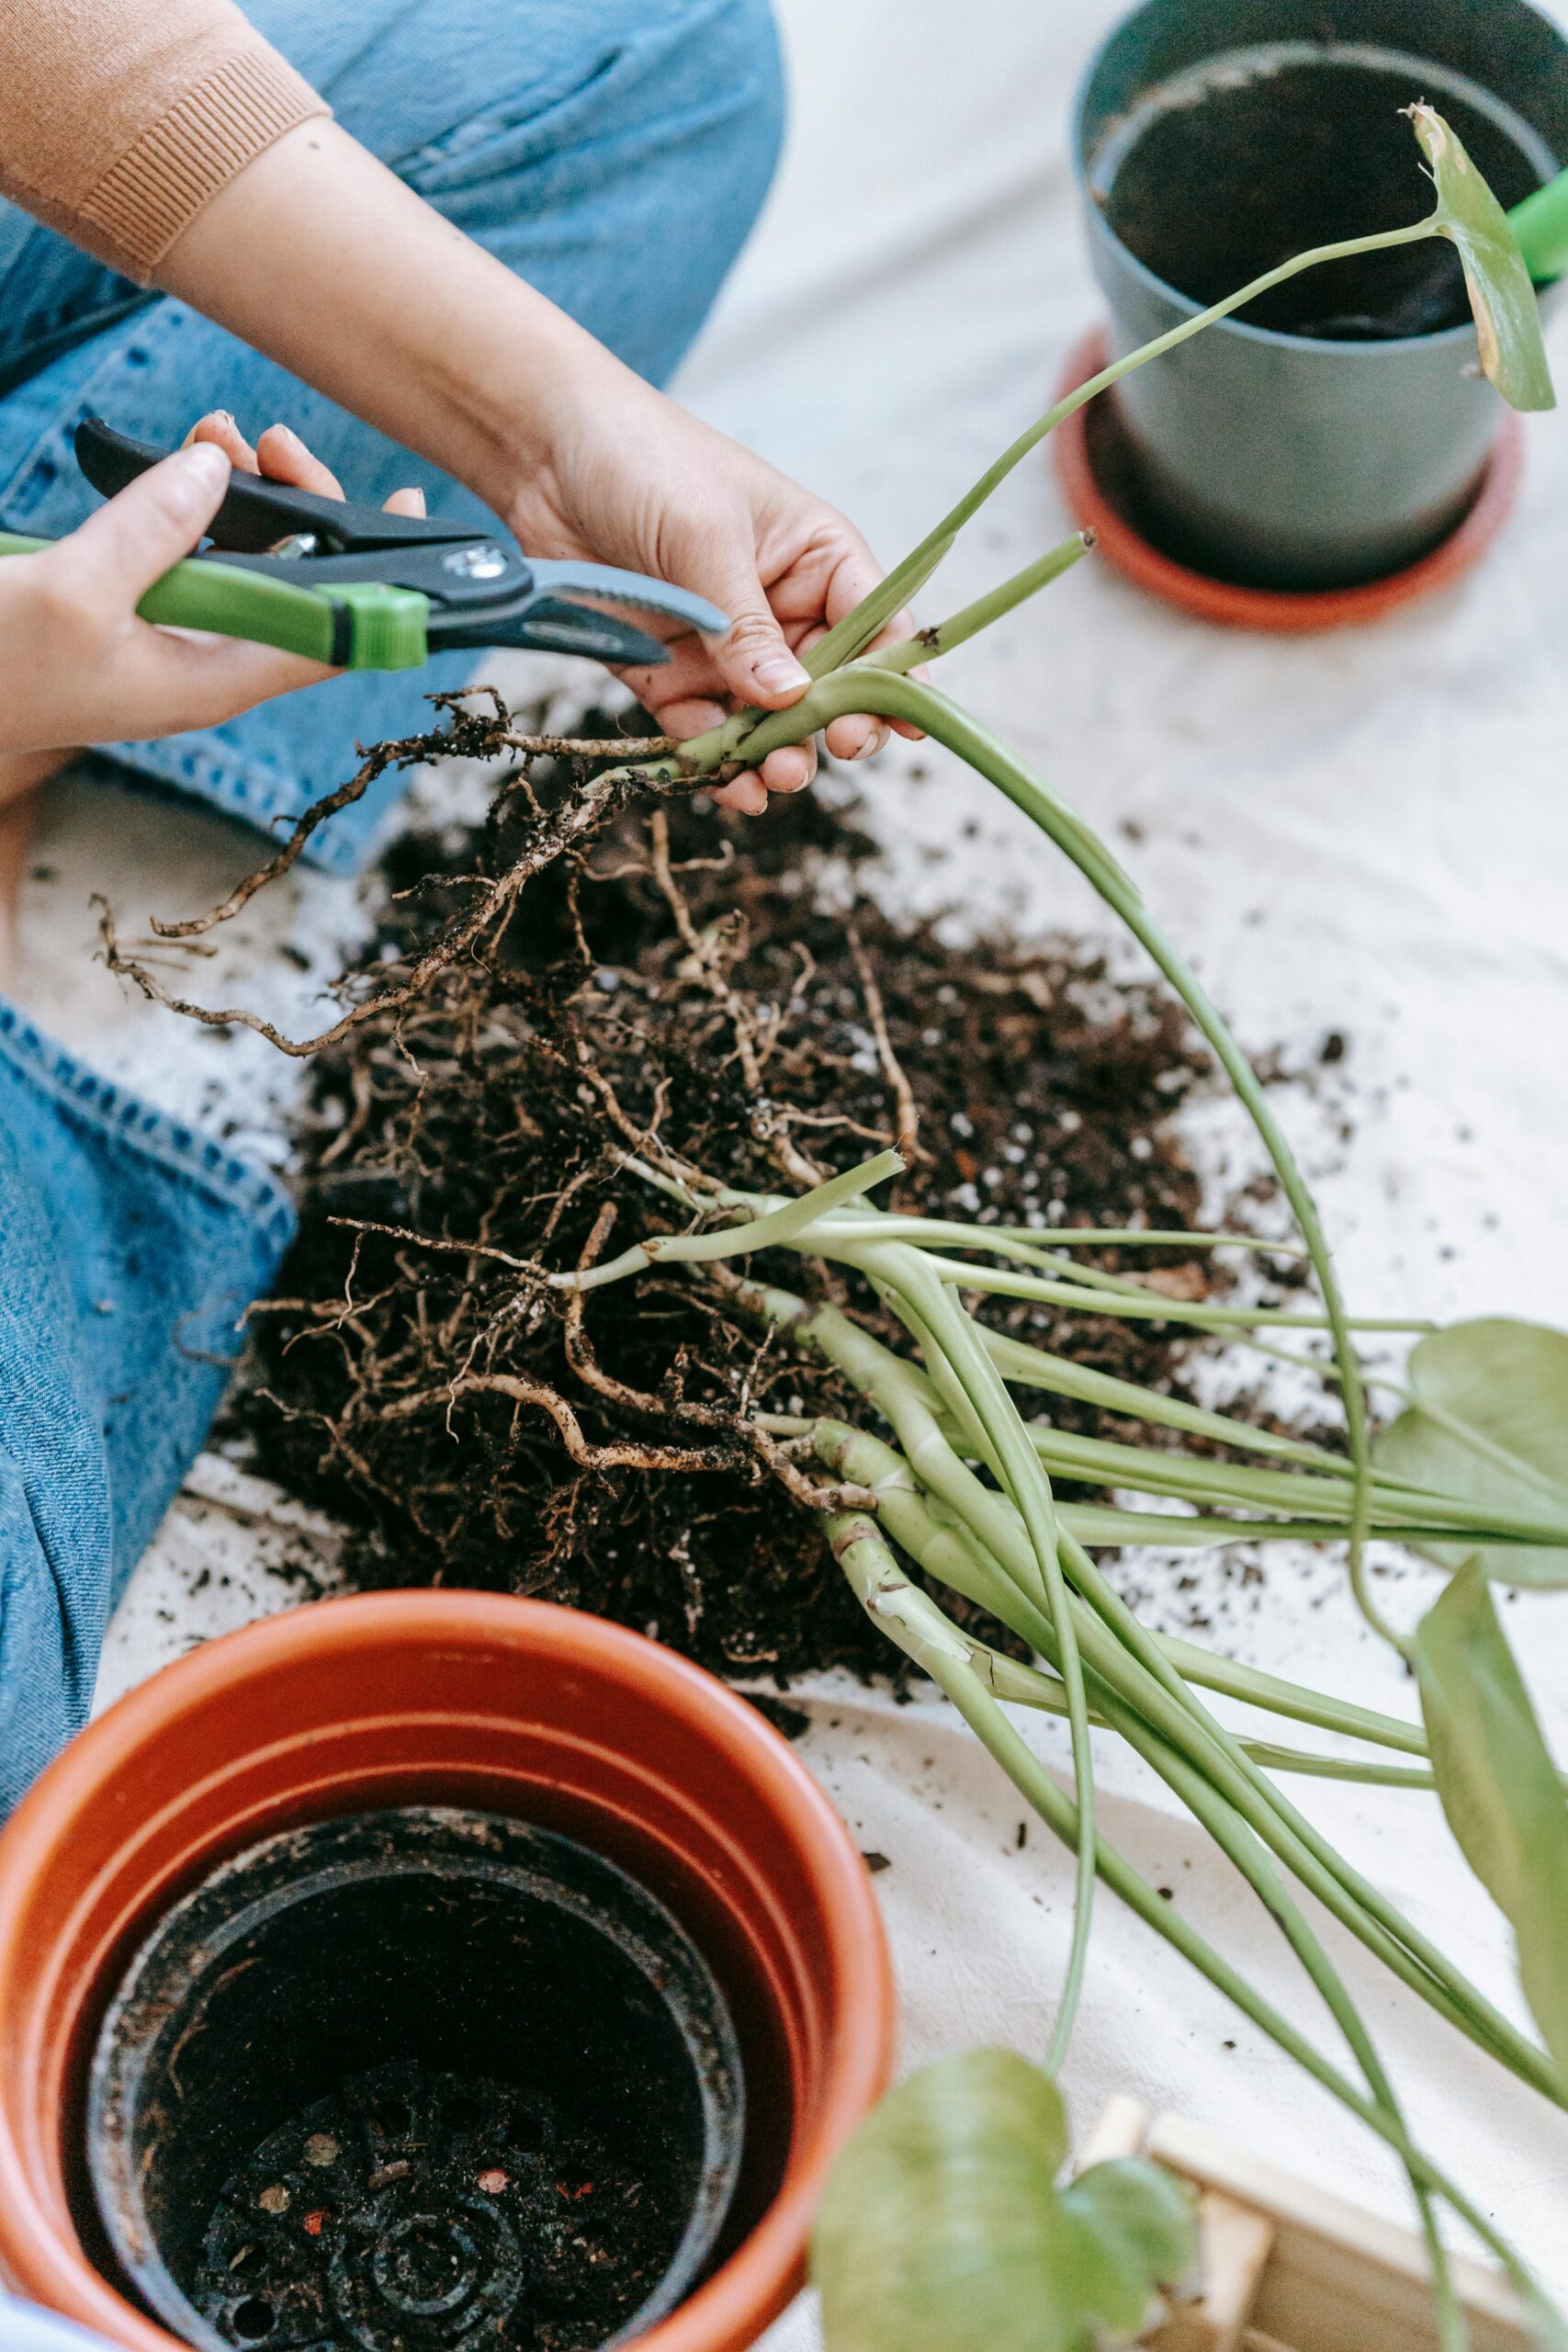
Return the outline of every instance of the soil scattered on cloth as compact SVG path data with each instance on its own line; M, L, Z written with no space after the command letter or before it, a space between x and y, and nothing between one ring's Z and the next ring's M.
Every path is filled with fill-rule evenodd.
M735 1312L721 1278L677 1268L592 1293L576 1331L527 1268L567 1268L687 1220L625 1164L645 1134L722 1182L789 1193L915 1131L897 1206L985 1223L1184 1228L1201 1221L1201 1185L1170 1121L1209 1067L1178 1005L1156 989L1111 980L1101 959L1066 941L951 944L937 922L888 916L870 893L874 845L856 816L818 791L774 804L764 820L728 821L703 797L626 808L588 849L534 878L491 952L450 964L417 1003L354 1029L317 1057L302 1151L301 1227L275 1299L256 1315L252 1355L229 1420L254 1465L347 1523L346 1581L368 1589L441 1583L545 1596L626 1622L728 1675L777 1678L831 1664L886 1673L893 1657L831 1563L816 1518L728 1431L742 1403L777 1414L869 1416L835 1374ZM366 969L390 985L438 933L473 875L496 873L583 774L562 761L501 796L486 826L460 837L400 839L386 860L389 907ZM1179 1387L1190 1338L1176 1329L993 1301L999 1325L1101 1370L1159 1388ZM1106 1248L1095 1259L1194 1300L1223 1276L1198 1252ZM834 1298L906 1344L859 1284L781 1254L754 1261L773 1281ZM1064 1397L1050 1406L1063 1427L1111 1437L1135 1433Z

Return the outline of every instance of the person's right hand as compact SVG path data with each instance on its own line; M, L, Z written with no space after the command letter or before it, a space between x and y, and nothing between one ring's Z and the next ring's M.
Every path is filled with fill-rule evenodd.
M230 412L219 410L206 413L190 430L185 445L209 444L221 450L234 469L261 474L267 479L342 501L346 495L337 478L289 426L276 423L263 431L253 447ZM423 491L416 487L396 490L383 502L384 512L423 517L426 511Z
M28 752L162 736L218 724L262 701L333 675L323 665L243 640L157 627L138 617L136 603L167 570L196 548L229 485L231 458L204 436L148 469L66 537L36 553L0 560L0 752Z

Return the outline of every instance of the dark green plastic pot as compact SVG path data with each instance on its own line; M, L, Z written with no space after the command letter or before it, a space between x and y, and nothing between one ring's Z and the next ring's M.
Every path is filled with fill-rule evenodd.
M1314 332L1306 290L1326 305L1362 299L1317 271L1292 281L1309 332L1230 318L1124 380L1112 394L1137 527L1167 555L1221 579L1272 589L1319 590L1373 581L1417 561L1454 530L1477 495L1502 416L1498 397L1479 372L1473 327L1462 322L1374 341ZM1148 0L1115 29L1092 60L1078 96L1075 143L1095 271L1110 305L1112 352L1130 352L1297 249L1418 219L1431 202L1411 136L1408 181L1395 148L1373 218L1344 173L1327 168L1314 177L1314 213L1280 249L1256 220L1290 149L1258 144L1252 180L1190 168L1174 172L1129 230L1163 267L1138 257L1107 215L1139 126L1211 77L1216 57L1285 42L1387 52L1405 98L1427 97L1451 119L1508 206L1568 163L1568 39L1526 0ZM1373 257L1377 269L1457 268L1455 256L1425 243ZM1373 289L1398 317L1401 279L1389 274ZM1220 249L1235 274L1224 285L1202 283ZM1390 101L1388 137L1408 135ZM1271 85L1253 76L1260 107Z

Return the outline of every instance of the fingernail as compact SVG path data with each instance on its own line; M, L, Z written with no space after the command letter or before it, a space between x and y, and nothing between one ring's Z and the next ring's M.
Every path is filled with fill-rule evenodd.
M294 447L304 447L299 435L288 424L280 423L275 426L274 430Z
M807 686L810 682L809 673L793 655L782 654L769 654L755 664L754 673L758 684L766 690L780 693Z
M220 447L211 443L196 443L178 452L182 469L193 485L204 490L220 488L228 479L231 471L230 460Z

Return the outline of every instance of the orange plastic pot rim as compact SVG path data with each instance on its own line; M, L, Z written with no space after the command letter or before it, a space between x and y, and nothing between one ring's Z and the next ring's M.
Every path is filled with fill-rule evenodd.
M70 2215L57 2117L19 2110L17 2076L38 2083L41 2020L60 2003L70 1961L68 1925L49 1954L28 1948L37 1904L77 1822L156 1741L160 1729L295 1661L309 1648L348 1668L379 1646L543 1652L553 1670L638 1689L697 1731L727 1771L742 1776L792 1838L818 1900L827 2028L819 2083L808 2088L778 2190L754 2227L713 2276L637 2342L644 2352L741 2352L782 2310L801 2282L810 2224L835 2154L888 2083L893 2055L895 1994L886 1934L865 1866L846 1828L812 1777L757 1711L708 1673L638 1634L569 1609L515 1597L427 1590L355 1596L305 1605L213 1641L144 1682L79 1735L36 1784L0 1836L0 2270L22 2294L106 2335L127 2352L180 2352L178 2341L126 2301L91 2265ZM90 1905L92 1886L83 1887L70 1917L78 1921ZM74 2004L79 2014L93 1988L79 1984Z

